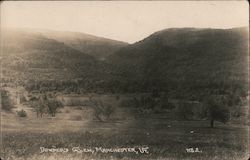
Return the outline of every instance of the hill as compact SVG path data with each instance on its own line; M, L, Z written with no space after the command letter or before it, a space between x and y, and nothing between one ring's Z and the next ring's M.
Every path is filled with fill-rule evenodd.
M241 86L241 88L246 88L247 77L248 73L248 29L243 27L242 28L224 29L214 29L176 28L168 29L156 32L143 40L123 48L116 53L108 57L108 62L118 68L123 75L123 77L129 77L126 81L134 86L126 88L128 92L141 91L146 92L155 89L163 91L167 91L178 92L178 94L185 93L193 94L197 95L206 92L223 92L232 86Z
M106 67L104 63L98 61L93 57L56 40L43 35L42 33L27 30L13 29L7 29L2 32L2 41L1 45L2 51L2 68L3 72L2 81L3 82L9 85L18 85L31 86L32 89L48 88L52 89L51 86L55 89L61 87L61 89L68 88L72 90L76 90L77 86L74 83L74 89L72 89L72 86L75 81L80 79L86 81L86 84L89 81L94 83L98 79L103 79L107 76Z
M94 46L94 41L98 41L96 37L68 32L36 31L14 29L2 32L2 65L3 71L2 82L12 84L23 85L27 87L31 90L65 90L66 87L69 92L128 92L132 93L143 92L152 92L156 91L169 93L172 96L180 96L193 97L201 96L205 94L223 94L226 92L245 92L248 79L248 66L249 62L248 49L248 28L222 29L173 28L156 32L143 40L133 44L122 47L113 54L109 55L105 61L101 61L73 46L73 42L78 42L73 37L85 37L85 41ZM105 38L104 41L110 41Z

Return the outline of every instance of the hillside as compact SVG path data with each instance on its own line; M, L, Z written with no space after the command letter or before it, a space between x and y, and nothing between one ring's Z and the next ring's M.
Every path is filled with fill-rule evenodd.
M75 32L52 31L47 30L43 30L38 33L48 38L50 38L63 43L66 45L79 51L85 53L94 57L99 60L104 60L108 56L112 54L121 48L126 46L129 44L124 42L109 39L95 36L87 34Z
M2 37L2 41L1 45L2 51L2 67L3 71L2 82L7 83L10 85L16 84L17 85L32 85L39 90L38 84L43 83L41 87L50 88L51 85L59 87L62 89L67 87L72 88L71 83L75 82L78 79L85 79L85 81L89 81L94 82L98 79L102 79L106 76L106 67L104 63L99 62L93 57L78 50L68 46L63 43L50 38L44 36L39 33L31 31L27 31L15 29L8 30L4 30L1 35ZM70 84L65 85L66 82Z
M172 29L168 29L157 32L142 40L136 43L123 48L113 55L109 56L108 61L120 70L124 77L129 77L127 81L135 85L131 88L130 92L137 91L150 91L152 88L165 91L170 90L174 92L183 93L199 94L204 93L205 89L210 90L207 92L222 92L231 86L240 86L244 88L242 85L246 84L248 72L248 32L247 28L221 29L206 29L184 28L179 29L176 28Z
M242 93L246 88L246 84L248 72L248 32L247 28L222 29L208 29L182 28L180 29L168 29L157 32L138 42L121 48L113 54L109 55L105 61L99 61L95 58L75 47L71 47L67 42L72 42L74 37L84 37L82 34L67 32L60 32L46 33L43 31L15 30L4 31L2 35L2 58L3 74L2 81L7 83L28 86L29 89L34 90L46 89L53 90L65 90L66 87L71 92L83 92L87 91L96 92L148 92L159 91L170 92L170 96L198 96L205 94L231 92L238 90ZM89 44L97 40L97 37L89 36L85 35L85 39L89 39Z

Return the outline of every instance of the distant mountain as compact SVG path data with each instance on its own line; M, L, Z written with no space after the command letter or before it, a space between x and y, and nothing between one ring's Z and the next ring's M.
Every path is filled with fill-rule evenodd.
M44 36L48 38L56 40L56 41L64 43L66 45L79 51L85 53L94 57L98 59L99 60L103 60L108 56L112 54L121 48L126 46L129 44L124 42L109 39L95 36L93 35L76 32L70 32L56 31L44 30L40 30L39 33Z
M32 31L27 30L27 31L16 29L9 29L2 31L1 37L2 41L1 45L2 51L2 65L4 73L3 76L8 78L12 78L14 82L19 80L23 82L30 79L39 81L46 80L71 80L75 78L84 77L91 77L96 76L97 73L103 73L102 67L99 67L100 63L93 57L56 40L47 37L39 33Z
M206 88L211 89L215 88L216 92L223 87L227 87L233 84L246 84L248 72L248 62L249 58L248 53L248 28L241 27L243 28L223 29L213 29L179 28L167 29L157 32L156 32L143 40L123 48L118 51L114 54L108 57L108 62L118 68L123 77L130 77L126 80L137 84L131 88L138 91L140 89L144 91L150 90L150 88L157 88L160 90L169 90L170 88L184 92L187 89L191 90L195 88L202 91Z

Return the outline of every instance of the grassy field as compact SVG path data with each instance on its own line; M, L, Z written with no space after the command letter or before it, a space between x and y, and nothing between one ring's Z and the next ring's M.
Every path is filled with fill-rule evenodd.
M53 118L45 114L43 118L37 118L33 109L24 104L19 104L10 112L1 112L1 119L2 142L1 151L1 156L5 160L64 160L115 159L113 160L122 159L126 160L134 159L138 159L142 160L146 159L187 160L191 159L200 160L207 160L211 159L224 160L244 160L249 158L249 148L248 144L249 134L249 125L231 122L226 125L218 122L215 123L215 128L209 128L209 121L180 121L172 120L165 115L161 114L134 117L131 112L125 108L116 107L115 114L109 121L104 122L100 122L95 119L93 115L93 109L88 107L66 106L60 109L58 113ZM143 147L148 147L149 153L121 152L123 153L102 153L101 151L78 153L71 151L75 147L79 147L83 149L95 150L95 147L102 147L107 149L124 148L133 148L137 151ZM68 149L67 153L57 152L45 152L41 153L40 147L51 149ZM104 100L111 102L116 106L120 106L113 96L103 96ZM26 111L27 117L19 117L16 112L22 109ZM64 103L72 103L71 99L64 98Z
M248 136L247 126L230 124L225 125L220 123L216 123L214 128L209 128L209 122L203 121L174 121L158 118L152 118L130 119L108 122L100 122L93 120L88 120L79 118L71 119L80 113L77 109L70 109L66 107L54 118L45 117L41 119L37 119L32 113L28 111L28 118L17 117L14 113L2 113L2 123L3 145L1 153L4 160L62 160L103 159L194 159L241 160L247 159L249 153L247 153L249 147L247 146ZM121 153L103 153L99 152L91 153L76 153L71 151L72 147L88 148L101 147L106 148L139 147L148 147L149 154ZM40 147L51 148L68 148L70 152L64 153L41 153ZM201 152L186 152L188 148L198 149Z

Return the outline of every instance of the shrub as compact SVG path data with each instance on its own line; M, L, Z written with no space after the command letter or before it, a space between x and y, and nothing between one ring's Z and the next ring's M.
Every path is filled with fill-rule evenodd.
M20 117L27 117L27 115L26 111L22 109L23 110L17 111L17 115Z
M69 119L71 120L76 121L81 121L82 120L82 116L80 115L75 115L77 116L73 116Z

